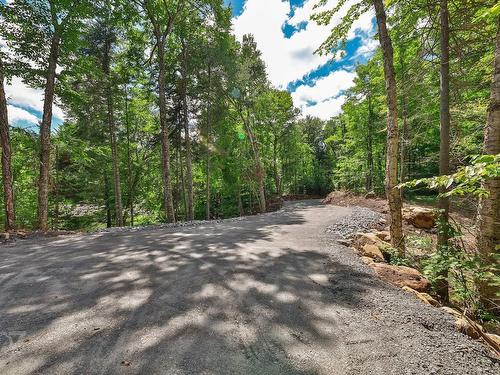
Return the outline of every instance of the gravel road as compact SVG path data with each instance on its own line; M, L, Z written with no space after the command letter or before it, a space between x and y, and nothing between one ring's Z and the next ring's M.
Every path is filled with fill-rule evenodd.
M456 332L448 315L381 281L350 250L334 242L335 228L343 232L344 224L353 220L363 225L376 218L372 213L364 215L357 208L323 206L317 200L290 203L281 212L235 220L181 227L161 228L21 241L1 247L0 272L0 374L311 374L499 374L500 367L482 345Z

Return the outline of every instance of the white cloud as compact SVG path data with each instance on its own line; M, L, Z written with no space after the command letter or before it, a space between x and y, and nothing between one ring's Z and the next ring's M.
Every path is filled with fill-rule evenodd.
M343 14L356 0L349 0L342 10L336 14L328 26L320 26L309 19L311 15L323 9L333 8L338 0L331 0L322 8L313 10L313 6L317 4L317 0L307 0L302 7L296 8L294 16L289 20L290 7L288 1L276 0L247 0L243 12L233 20L234 34L241 40L242 36L249 33L253 34L267 66L270 80L276 87L284 87L289 83L301 78L308 73L327 62L332 57L315 55L314 52L329 35L332 27L339 23ZM371 20L374 14L369 12L356 21L350 34L350 38L354 37L354 30L369 32L372 28ZM282 28L287 21L294 26L307 20L308 24L305 29L295 32L289 39L283 35Z
M318 117L324 120L327 120L334 116L338 115L342 112L341 107L345 101L346 97L342 95L336 98L331 98L312 106L302 108L302 116L307 116L308 115Z
M19 77L14 77L10 83L5 86L6 95L10 104L17 107L21 107L30 109L43 113L43 90L31 88L24 84ZM65 117L62 109L55 105L53 105L53 116L60 120L64 120Z
M321 102L332 97L336 97L344 90L348 89L353 85L353 81L356 76L355 72L350 72L343 70L332 71L328 76L318 79L313 86L299 86L296 91L292 93L294 103L300 107L307 104L307 102Z
M301 79L329 61L333 57L317 55L313 53L329 35L332 28L339 23L342 17L350 6L360 0L348 0L345 6L332 19L329 26L319 26L314 21L310 21L310 16L322 9L312 9L319 0L306 0L302 7L295 8L293 17L289 18L290 8L289 1L277 0L247 0L242 13L237 17L233 19L233 28L235 34L240 41L243 35L249 33L253 34L266 65L269 78L272 84L280 88L284 88L290 83ZM299 86L296 91L292 93L295 105L301 108L304 115L311 114L325 119L340 112L340 108L345 98L338 95L341 91L351 87L355 74L342 70L331 72L329 76L317 80L313 86ZM362 45L358 50L359 54L369 53L373 46L371 40L373 12L370 11L360 17L354 24L348 36L349 40L359 35L363 38ZM289 38L284 37L282 29L286 22L292 25L298 25L305 21L308 22L305 28L296 32ZM335 6L338 0L329 0L323 9L329 9ZM312 101L318 104L308 107L307 103Z
M35 124L37 124L39 120L38 118L29 112L21 108L16 107L12 105L8 105L7 107L9 123L12 125L16 125L17 122L22 121L26 121Z
M241 40L244 34L253 34L267 66L270 81L277 87L284 87L290 82L302 77L307 73L328 61L328 57L315 55L314 51L328 34L328 28L309 22L306 28L295 33L290 39L285 38L282 29L289 17L290 7L288 1L274 0L247 0L243 11L240 16L236 17L233 22L235 35ZM302 16L298 17L296 12L293 24L305 20ZM305 2L305 7L313 1Z
M365 38L364 40L363 38L363 43L357 50L354 57L367 56L369 56L374 53L377 48L379 47L379 43L377 39L371 38Z

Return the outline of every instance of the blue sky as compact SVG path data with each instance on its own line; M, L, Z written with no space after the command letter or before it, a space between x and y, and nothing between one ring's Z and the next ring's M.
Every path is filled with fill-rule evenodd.
M343 94L345 90L352 86L355 75L354 70L356 64L365 62L372 54L378 44L374 39L375 26L372 14L363 15L355 24L350 33L344 57L335 58L315 55L314 51L329 34L330 27L318 26L309 19L318 0L225 0L226 5L232 4L233 14L233 31L238 39L249 32L253 34L266 64L270 81L275 86L291 92L295 105L302 110L303 115L312 115L327 119L339 113L345 98ZM11 124L36 129L42 114L43 102L43 91L25 86L19 78L15 78L6 85L9 119ZM53 124L56 128L64 119L64 112L55 104L53 110ZM338 0L329 0L327 7L333 7ZM331 22L338 22L340 15ZM4 47L1 40L0 47Z
M309 19L314 12L313 7L319 0L226 0L226 4L231 4L233 9L233 30L239 40L246 33L253 33L266 65L270 81L277 87L285 89L291 92L295 105L302 109L304 115L312 115L327 119L339 113L345 98L342 94L353 84L355 65L366 61L373 53L378 44L374 38L375 26L372 13L364 14L353 26L342 58L333 56L323 57L314 54L314 52L329 34L331 27L320 26ZM332 20L332 24L336 24L347 9L345 7ZM336 6L337 0L329 0L325 8ZM351 4L357 0L348 0Z

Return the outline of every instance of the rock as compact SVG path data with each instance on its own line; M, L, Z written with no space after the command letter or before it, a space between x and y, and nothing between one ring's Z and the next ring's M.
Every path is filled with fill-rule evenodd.
M424 303L431 305L435 307L441 307L440 303L427 293L423 292L419 292L407 286L403 286L402 289L413 294Z
M496 344L497 347L500 347L500 336L495 334L489 333L484 334L492 341Z
M453 316L457 319L462 317L462 314L457 310L450 307L444 306L445 307L441 307L441 311L442 310Z
M356 233L353 238L352 242L355 248L359 250L361 250L363 246L367 244L374 245L380 245L378 244L382 242L375 234L376 233Z
M482 326L474 322L475 328L469 321L469 320L464 317L462 313L455 309L446 306L441 308L442 310L447 312L455 318L455 327L457 331L462 333L474 339L477 339L481 337L481 333L477 331L485 332ZM491 335L486 333L487 336Z
M416 296L424 302L429 304L435 307L440 307L441 305L439 302L430 295L429 294L424 292L421 292Z
M468 320L463 317L459 317L461 318L456 319L455 324L456 330L474 339L477 339L481 337L480 333L470 324Z
M10 236L9 232L2 232L4 233L0 233L0 240L5 241L9 241L10 237Z
M370 265L380 278L396 286L400 287L407 286L419 292L424 292L430 289L431 284L420 272L412 268L404 266L398 266L381 263L374 263Z
M369 265L375 262L374 261L372 258L365 256L361 256L361 260L367 265Z
M386 249L390 248L390 244L382 240L378 237L376 233L369 232L371 233L358 233L354 235L352 243L353 247L355 247L359 254L367 256L380 261L385 261L387 258L383 254L387 253Z
M385 231L378 231L374 232L377 237L381 240L387 242L391 241L390 240L390 233L391 232L383 230Z
M371 258L376 261L383 262L385 261L382 253L379 249L378 245L372 244L365 244L358 250L360 255Z
M339 239L335 240L340 244L347 247L351 246L351 241L343 239Z
M420 207L412 207L410 208L405 208L403 211L403 217L407 223L412 225L416 228L425 229L430 229L434 227L436 223L436 218L434 213L432 210Z

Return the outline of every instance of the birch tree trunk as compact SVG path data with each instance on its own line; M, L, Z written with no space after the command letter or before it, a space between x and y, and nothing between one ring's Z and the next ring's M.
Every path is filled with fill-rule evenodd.
M478 209L477 222L477 244L479 255L483 263L491 265L495 263L495 256L498 255L498 247L500 244L500 178L487 180L483 185L483 189L489 192L489 196L480 200ZM485 131L484 144L484 154L492 155L496 155L500 153L500 16L497 21L497 28L493 77L492 81L490 101ZM484 306L491 309L496 309L497 314L500 303L500 299L497 294L499 289L483 280L478 280L477 283L481 301Z
M402 226L402 201L399 191L395 188L398 182L398 155L399 139L397 117L397 91L393 58L393 49L391 40L387 29L386 20L386 15L384 7L383 0L372 0L375 8L381 48L383 53L384 67L384 72L386 87L387 105L388 109L387 116L387 146L386 167L385 188L389 206L391 243L393 247L397 249L401 256L405 250Z
M0 146L2 150L2 171L5 217L5 230L8 231L15 229L15 216L14 203L13 180L11 162L12 154L11 149L8 118L6 96L4 88L4 68L2 60L0 58Z
M48 205L49 185L50 163L50 143L52 115L52 108L54 100L54 95L56 72L56 68L59 54L60 38L57 32L52 36L51 42L48 67L46 77L46 81L44 95L44 100L42 120L40 126L40 144L41 148L40 155L40 163L38 187L37 228L43 231L48 231Z
M440 147L439 170L439 175L448 175L450 172L449 164L450 152L450 113L449 102L450 98L449 85L449 23L448 0L440 0L440 42L441 46L440 77ZM441 196L439 199L441 229L438 234L438 249L448 245L448 221L450 201L448 197ZM445 270L439 275L442 276L437 285L437 291L441 298L446 302L449 298L447 277L449 272ZM441 188L439 193L444 194L446 189Z

